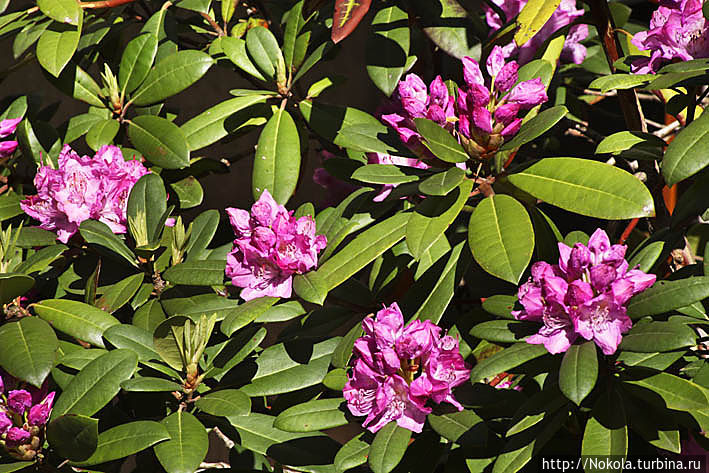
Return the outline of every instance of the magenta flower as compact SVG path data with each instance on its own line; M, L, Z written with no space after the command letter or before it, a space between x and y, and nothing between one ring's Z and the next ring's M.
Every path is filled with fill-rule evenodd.
M24 390L13 390L8 393L7 401L7 405L10 410L16 413L20 414L24 414L25 410L29 408L32 404L32 396L28 391Z
M655 73L665 64L676 61L684 61L709 57L709 27L702 13L702 0L669 0L663 2L653 14L650 23L650 29L633 35L632 43L641 50L650 52L650 56L638 59L632 65L632 72L641 74Z
M120 149L114 146L102 146L93 158L78 155L66 144L58 157L59 169L54 169L49 166L41 166L37 172L34 181L37 193L22 201L20 205L24 212L40 222L40 228L56 232L59 240L65 243L77 232L80 224L87 219L99 220L109 226L114 233L126 233L126 209L128 197L133 186L141 176L150 172L139 162L134 160L124 161Z
M39 426L45 425L51 412L55 395L55 392L51 392L38 404L33 405L30 409L28 415L28 422L30 425Z
M6 446L12 448L28 442L30 440L31 436L30 432L19 427L11 427L8 431L6 435Z
M606 355L615 353L624 333L631 329L632 323L626 312L625 303L634 295L645 290L655 282L655 275L645 273L637 269L629 270L625 255L627 247L623 245L612 245L606 233L599 228L589 239L588 246L578 243L571 248L559 242L560 259L557 266L538 261L532 266L530 279L518 289L518 298L524 310L513 312L514 318L544 323L538 333L527 338L527 343L544 345L551 354L564 353L578 337L594 341Z
M292 292L292 278L294 274L304 274L317 266L317 255L327 244L325 235L316 235L315 221L309 215L296 219L281 205L274 201L268 190L264 190L260 198L251 208L250 213L242 209L226 208L236 237L232 251L227 256L226 276L231 279L234 286L243 288L240 295L245 301L264 296L290 297Z
M11 135L15 132L17 125L22 119L22 117L12 119L7 119L0 121L0 138L5 138ZM5 158L11 156L18 146L18 141L9 140L7 141L0 141L0 158Z
M13 423L11 419L7 416L6 412L0 410L0 436L4 434L12 427Z
M518 48L513 40L502 48L506 58L517 54L517 61L521 64L525 64L533 59L545 42L558 30L572 23L584 14L584 10L577 8L575 0L562 0L559 6L542 28L525 44ZM586 47L579 43L588 37L588 25L573 25L567 33L560 60L581 65L586 56ZM518 15L526 4L528 0L492 0L504 11L508 22ZM487 23L491 28L491 35L503 26L502 21L498 14L487 5L483 4Z
M361 322L365 334L354 342L353 370L343 390L350 412L356 416L368 416L362 425L374 433L392 421L396 421L399 426L417 432L421 432L427 414L431 412L431 407L426 405L429 399L436 403L447 402L462 410L461 406L453 396L452 389L469 379L470 369L460 355L457 340L447 335L441 337L441 329L429 320L415 320L405 326L403 316L397 304L393 304L379 311L374 318L368 317Z

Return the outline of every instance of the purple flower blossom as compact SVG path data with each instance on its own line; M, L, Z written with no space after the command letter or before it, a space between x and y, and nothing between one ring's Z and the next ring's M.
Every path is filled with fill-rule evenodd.
M243 209L227 208L226 210L236 237L232 251L227 256L226 276L230 277L234 286L243 288L240 295L245 301L264 296L290 297L292 292L292 274L303 274L317 266L317 255L328 243L323 235L316 235L315 221L309 215L296 219L281 205L274 200L268 191L264 190L260 198L251 208L250 213Z
M634 35L632 43L642 51L650 51L649 57L640 58L632 64L632 72L641 74L655 73L665 64L675 61L684 61L709 57L709 27L702 13L702 0L676 0L662 2L651 18L649 30L640 32Z
M102 146L93 158L78 155L66 144L58 157L59 169L54 169L49 166L41 166L37 172L34 181L37 193L20 202L23 211L40 222L40 228L56 232L60 241L66 243L71 236L77 232L80 224L87 219L96 219L108 225L114 233L126 233L126 207L129 194L133 186L141 176L149 172L139 161L131 160L125 162L119 149L114 146Z
M55 395L55 392L51 392L38 404L31 407L28 416L28 422L30 425L39 426L45 425L51 412Z
M517 53L517 61L521 64L525 64L533 59L545 42L557 31L573 22L584 14L584 10L576 7L576 0L562 0L559 6L540 30L525 44L518 48L513 40L501 49L507 58ZM566 36L561 55L561 61L581 64L586 56L586 47L579 43L588 37L588 25L573 25ZM526 4L528 0L493 0L503 11L508 22L518 15ZM502 18L491 8L484 4L485 13L487 24L492 28L491 35L503 26Z
M2 141L0 144L0 158L4 158L12 155L16 149L18 145L18 141Z
M11 448L26 443L30 440L31 435L28 431L18 427L11 427L8 431L6 435L6 445Z
M7 416L6 412L0 410L0 435L4 434L12 427L13 423L11 419Z
M599 228L589 239L588 246L578 243L571 248L559 242L560 257L557 266L538 261L532 266L530 279L519 288L518 298L524 309L512 313L518 319L544 323L538 333L527 338L527 343L544 344L548 351L553 354L565 352L578 337L594 341L606 355L615 353L624 333L631 329L632 323L626 312L625 303L634 295L645 290L655 282L655 275L645 273L637 269L629 270L625 255L627 247L623 245L612 245L606 233Z
M14 412L22 415L32 404L32 396L28 391L24 390L13 390L8 393L7 402L8 408Z
M5 138L9 136L15 132L17 126L22 119L22 117L12 119L7 119L0 121L0 138Z
M393 304L379 311L374 318L368 316L362 323L364 335L355 341L352 373L343 389L343 393L351 413L357 416L368 416L362 425L374 433L391 421L396 421L399 426L417 432L421 432L426 416L432 409L425 405L429 399L436 403L447 402L462 410L461 406L453 396L452 389L469 379L470 369L460 355L457 340L447 335L441 336L441 329L428 320L415 320L405 326L403 316L397 304Z

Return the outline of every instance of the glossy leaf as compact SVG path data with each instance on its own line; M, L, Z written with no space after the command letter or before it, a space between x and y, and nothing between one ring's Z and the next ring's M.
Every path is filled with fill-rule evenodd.
M99 347L104 348L102 337L105 330L112 326L120 323L116 318L97 308L81 302L62 299L46 299L33 305L34 310L38 316L50 323L55 329L73 337Z
M483 420L471 410L464 410L460 411L438 415L430 414L428 420L434 430L443 437L452 442L466 445L481 445L485 443L487 439L488 431L484 424Z
M378 431L370 447L368 459L368 464L374 473L388 473L394 469L403 458L412 434L410 430L399 427L396 422L392 421Z
M667 148L662 163L662 174L668 186L672 185L694 175L709 165L709 161L705 152L709 143L709 115L702 114L677 135Z
M155 453L160 463L167 473L192 473L197 470L206 456L209 445L209 440L205 427L190 412L178 411L161 420L171 438L154 446Z
M6 323L0 327L0 345L8 348L0 351L0 366L14 377L27 382L39 388L46 378L54 364L57 349L59 345L56 335L48 323L37 317L24 317L18 321Z
M189 87L203 76L213 64L213 59L206 53L195 50L184 50L168 56L161 60L152 68L143 82L133 95L132 100L135 106L144 106L154 104L174 95Z
M480 323L474 326L470 331L470 335L474 337L493 342L510 343L521 341L526 337L537 332L539 328L539 324L530 323L522 321L500 320L493 320Z
M74 54L78 46L81 28L74 27L63 24L52 23L46 31L41 36L37 44L36 51L37 58L41 66L47 71L55 77L59 76Z
M289 432L309 432L332 428L344 425L348 422L345 416L345 412L339 408L344 401L341 397L333 399L321 399L307 402L290 407L279 414L274 421L274 427Z
M104 294L98 299L94 305L107 312L113 313L131 300L143 283L144 277L144 273L138 273L130 276L110 286L104 288Z
M516 45L521 46L528 42L545 24L558 7L561 2L560 0L547 1L545 0L530 0L522 9L517 18L517 24L519 28L515 34L514 38Z
M524 206L512 197L502 194L497 194L481 201L476 208L470 219L468 230L468 239L473 256L480 266L488 273L516 285L531 260L535 245L533 228L531 220Z
M457 167L452 167L444 172L439 172L421 181L418 187L419 191L425 194L435 196L441 196L446 195L458 187L465 177L465 171Z
M162 179L156 173L150 173L141 177L134 185L128 198L126 213L131 234L138 245L152 245L156 243L163 229L167 208L167 196Z
M634 296L628 303L628 314L633 320L644 316L659 314L686 306L709 297L709 277L690 277L681 280L673 281L658 281L650 288Z
M33 287L35 282L34 278L25 274L17 273L5 273L0 275L0 304L5 304L9 303L16 298L25 294Z
M221 325L221 331L228 337L238 330L246 326L265 312L280 299L273 297L261 297L256 299L250 300L231 310L229 312L224 319Z
M589 85L590 88L596 89L600 89L603 94L611 90L621 90L633 88L656 78L655 74L611 74L595 78Z
M411 3L411 8L418 14L423 31L433 42L445 52L458 59L468 56L478 60L481 54L481 43L471 32L473 24L468 17L468 13L457 0L434 0L424 1L418 0Z
M651 391L655 394L660 396L662 404L669 409L691 412L698 410L706 409L707 398L704 388L683 378L668 373L643 370L635 372L626 372L623 380L627 389L636 387L641 390L632 389L631 393L644 397L647 390ZM653 403L657 396L652 396L647 399Z
M352 173L351 178L365 183L384 184L400 184L419 180L418 174L420 174L408 167L401 167L389 164L368 164L358 168Z
M156 360L161 359L154 347L152 334L146 330L133 325L125 324L121 324L112 326L104 332L104 338L115 347L128 349L134 351L138 356L139 361Z
M187 261L171 267L166 270L162 275L165 280L174 284L201 286L210 286L223 284L224 279L225 261L219 260L195 260L193 261Z
M170 438L169 434L165 426L158 422L153 421L141 420L118 425L100 433L98 437L97 447L94 453L87 459L73 464L83 466L89 466L104 463L132 455Z
M367 73L375 85L387 96L391 96L398 84L405 70L410 44L410 35L407 12L396 6L388 6L378 11L371 23L372 33L367 40L366 52Z
M247 54L246 42L245 40L231 37L222 37L221 42L222 50L233 63L243 71L264 82L268 80L256 67Z
M130 94L139 87L148 75L155 59L158 47L158 40L155 35L148 33L144 33L135 37L126 45L121 58L118 75L118 82L122 92Z
M513 185L537 198L567 210L596 218L611 219L627 219L640 217L653 216L655 211L652 197L645 185L631 174L610 165L589 160L574 158L545 158L519 172L510 175L509 180Z
M59 417L48 424L47 429L47 439L53 450L64 458L73 461L80 461L88 459L96 449L98 444L98 420L87 416L72 414L68 414Z
M543 345L536 345L524 343L517 343L483 360L473 367L470 377L472 382L476 382L485 378L491 378L500 373L507 371L520 365L525 362L549 353Z
M196 401L195 405L202 411L215 416L229 416L248 415L251 408L251 400L246 394L239 390L235 389L221 389L223 390L214 391L202 396Z
M79 230L81 235L87 243L96 244L108 249L116 255L121 257L132 265L137 267L136 259L132 252L120 238L113 233L108 225L96 220L86 220L81 223Z
M176 169L185 167L189 165L189 146L183 133L177 125L161 117L150 115L142 115L131 119L127 131L129 138L138 151L154 164L167 169Z
M637 324L630 331L624 335L620 348L625 351L651 353L669 351L694 346L697 344L697 336L694 330L688 326L680 323L654 321L649 323Z
M335 10L333 16L333 22L331 36L332 42L337 43L341 41L351 34L367 13L371 5L371 0L336 0L335 5Z
M246 35L246 49L257 67L267 79L276 79L277 73L285 73L285 63L282 52L274 35L266 28L262 26L258 26L249 29Z
M571 345L564 355L559 372L559 386L562 392L566 397L577 405L580 405L581 401L588 396L595 386L598 375L598 363L595 343L592 341L587 341L580 344Z
M334 459L335 468L339 471L345 471L356 467L362 465L367 462L368 455L370 447L369 443L365 442L362 438L364 434L359 434L344 444L337 453Z
M102 100L103 94L101 88L89 74L83 69L77 65L71 63L63 69L60 75L56 78L49 74L45 75L59 90L76 99L97 107L105 107ZM96 117L99 115L93 114L88 114Z
M444 161L452 163L459 163L467 161L470 158L463 148L458 142L450 133L450 132L431 120L423 118L415 118L416 130L422 135L425 140L424 144L436 157Z
M184 353L184 327L188 322L193 328L195 324L187 317L183 316L173 316L160 323L153 333L153 345L160 356L170 367L178 371L183 370L186 366L186 361L183 357Z
M56 244L39 250L35 252L15 268L14 271L27 274L30 274L34 272L40 272L47 268L50 264L61 256L68 248L67 246L60 244Z
M135 392L179 392L183 389L181 385L169 380L161 378L145 377L137 377L121 383L121 387L124 391Z
M61 23L65 23L78 26L80 17L82 13L80 6L75 0L38 0L37 5L44 14L56 21Z
M610 391L601 396L594 406L593 413L586 424L582 440L581 454L585 456L603 458L619 458L622 462L626 455L628 447L628 434L625 414L620 396L614 391ZM605 471L615 471L607 469L596 469L592 464L584 470L588 472Z
M565 106L556 106L545 110L524 123L517 134L509 141L505 143L500 149L501 151L513 149L517 148L537 138L553 127L567 115L568 111Z
M156 327L166 319L166 316L159 301L156 299L151 299L136 310L133 317L132 323L138 327L143 329L151 333L153 333Z
M57 399L52 411L52 420L64 414L76 414L90 416L96 413L108 403L120 390L120 383L130 378L136 369L138 360L136 354L130 350L116 349L100 356L83 367Z
M266 188L278 203L285 205L294 192L298 181L301 160L300 141L298 130L290 114L284 110L277 110L269 120L262 131L257 145L252 178L252 193L256 201Z

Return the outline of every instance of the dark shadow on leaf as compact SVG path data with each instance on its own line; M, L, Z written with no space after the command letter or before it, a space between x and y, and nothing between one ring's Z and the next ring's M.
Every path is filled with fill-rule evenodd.
M316 436L290 440L288 441L273 445L267 449L267 455L284 464L295 466L327 464L332 463L337 452L340 446L333 440L328 437L322 436Z
M369 39L367 46L367 66L376 66L388 68L404 67L406 64L407 54L396 41L374 33Z

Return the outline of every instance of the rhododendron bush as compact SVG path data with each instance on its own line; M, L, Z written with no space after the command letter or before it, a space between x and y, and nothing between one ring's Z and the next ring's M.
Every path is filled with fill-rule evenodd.
M709 151L709 8L699 0L621 1L591 0L121 0L0 0L0 216L0 473L72 471L192 473L206 471L429 473L549 471L549 459L573 460L574 471L597 471L597 464L577 460L706 460L709 426Z

